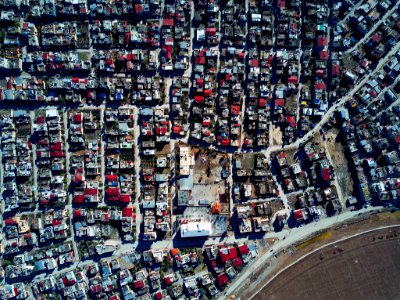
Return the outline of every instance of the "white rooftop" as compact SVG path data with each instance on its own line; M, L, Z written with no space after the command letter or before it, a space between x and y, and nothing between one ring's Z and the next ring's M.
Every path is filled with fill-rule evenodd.
M200 219L186 219L181 221L181 226L180 230L181 236L182 238L199 237L203 237L210 236L212 233L212 227L210 222Z

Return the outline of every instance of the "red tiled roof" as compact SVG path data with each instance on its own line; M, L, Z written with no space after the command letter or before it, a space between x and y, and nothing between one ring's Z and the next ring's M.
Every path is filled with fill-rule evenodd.
M223 274L219 274L217 277L218 283L221 287L226 286L229 282L229 280L226 274L224 272Z
M164 283L168 285L169 285L173 282L172 281L170 277L165 277L164 279Z
M52 221L52 226L57 226L62 224L62 221L54 219Z
M82 174L76 173L78 174L75 174L73 181L75 183L81 183L83 179L83 178Z
M119 199L119 197L117 196L108 196L108 201L118 201Z
M326 50L322 50L324 51L320 51L319 56L320 59L323 60L328 60L329 56L329 52Z
M212 95L212 91L210 90L204 90L204 96L211 96Z
M244 245L241 245L238 247L239 251L242 256L245 255L249 254L249 249L247 245L243 244Z
M17 223L17 221L12 218L8 218L4 220L5 225L16 225Z
M43 124L45 121L45 117L44 116L40 116L39 118L38 116L36 123L39 124Z
M216 268L217 264L216 266L216 261L215 260L211 260L211 263L210 261L212 268Z
M325 83L321 82L316 82L314 86L316 90L325 90L326 88L326 87Z
M328 42L327 37L320 37L317 42L318 44L318 46L322 47L327 46Z
M156 134L159 135L165 135L167 131L167 128L163 127L159 128L156 128Z
M118 175L114 174L109 174L111 175L106 175L106 181L109 182L118 182Z
M84 201L84 195L75 195L73 201L75 203L83 203Z
M137 289L143 289L145 285L144 281L142 280L138 280L134 281L134 288Z
M103 288L102 290L102 285L100 284L96 284L98 285L93 285L91 286L91 290L93 293L97 293L102 292Z
M126 32L124 35L124 41L127 45L128 44L130 40L131 34L130 32Z
M297 84L298 82L298 76L290 76L288 79L288 83Z
M49 150L52 151L60 151L62 149L62 145L61 142L54 142L56 143L51 143L49 146Z
M195 59L195 64L198 65L204 65L206 62L206 58L204 57L197 56Z
M170 45L162 45L162 48L165 49L166 53L166 56L168 59L171 58L172 54L173 47Z
M98 194L98 189L96 188L85 188L84 193L85 195L89 195L94 196Z
M233 265L235 268L241 266L243 264L243 260L239 257L237 259L236 257L233 261Z
M334 65L332 67L332 75L336 76L339 75L339 70L340 68L338 64Z
M203 120L202 122L202 126L209 126L211 122L210 120Z
M156 293L154 294L156 295L154 295L157 300L161 300L163 297L162 293L159 291Z
M194 101L198 103L204 103L204 97L202 96L196 95L198 96L194 96Z
M240 114L240 106L238 105L232 105L231 108L231 114L237 115Z
M277 6L280 8L285 8L286 6L286 1L284 0L278 0L277 2Z
M296 125L296 117L294 116L287 116L286 118L286 122L290 123L291 128L292 127L295 127Z
M174 125L173 128L173 133L176 134L180 134L181 131L181 127L180 126Z
M163 26L167 26L172 27L174 26L174 21L173 19L169 19L165 18L164 20L163 18Z
M332 178L331 173L331 169L329 168L322 170L322 175L324 180L327 181L331 180Z
M65 153L62 151L51 151L50 153L50 157L65 157Z
M237 258L237 253L236 249L232 247L233 248L229 248L229 257L231 260Z
M230 144L230 140L228 139L223 139L221 142L223 146L229 146Z
M73 216L77 218L82 216L82 210L78 209L74 209L73 214Z
M119 196L120 190L119 188L114 188L108 187L110 188L107 188L106 192L107 196Z
M124 195L119 195L119 201L125 203L129 203L131 200L131 196L126 194L122 194Z
M217 30L215 29L217 28L206 28L206 32L210 35L215 35Z
M74 123L81 123L83 118L81 113L76 113L78 114L74 114L73 119Z
M275 107L280 106L280 107L284 107L285 105L285 100L280 98L279 98L275 100Z
M251 59L249 62L250 66L253 67L258 67L259 65L259 61L256 59Z
M377 43L379 43L382 39L382 37L377 34L375 34L371 37L371 41L372 40Z
M224 248L225 250L222 250L221 248L220 253L221 261L224 263L230 260L229 257L229 253L230 252L226 251L226 248Z
M303 218L303 214L302 210L295 210L294 212L294 216L296 220L302 220Z

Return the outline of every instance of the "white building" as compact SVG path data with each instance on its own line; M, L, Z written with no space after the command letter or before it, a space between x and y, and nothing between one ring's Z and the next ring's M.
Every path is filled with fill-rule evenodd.
M182 238L199 237L206 237L212 235L212 226L210 222L202 219L185 219L181 221L181 226L180 230L181 236Z
M180 175L186 176L190 175L190 169L194 164L194 157L192 153L191 152L191 148L186 146L182 147L179 148L180 153L179 154L179 171Z
M200 42L204 42L205 40L205 30L203 29L197 29L197 41Z

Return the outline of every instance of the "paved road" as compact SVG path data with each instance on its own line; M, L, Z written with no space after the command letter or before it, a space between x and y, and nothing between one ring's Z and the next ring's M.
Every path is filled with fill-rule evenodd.
M142 217L140 211L140 207L139 203L140 199L140 159L139 153L140 149L137 144L137 146L134 150L134 158L135 180L135 200L134 204L136 212L136 239L140 238L139 237L140 231L140 225L142 221ZM134 121L134 141L138 141L140 133L139 120L138 122L139 112L137 107L135 107L134 110L134 115L136 118Z
M251 296L249 300L253 299L254 297L272 281L286 270L290 268L302 260L311 255L325 248L350 239L372 232L379 230L393 228L399 227L400 225L390 225L386 226L383 226L368 230L348 236L344 237L333 242L328 243L313 250L304 255L296 260L286 267L281 270L272 277L259 289Z
M275 145L268 148L262 151L269 160L270 158L270 154L277 151L284 150L294 149L312 137L325 124L338 108L344 105L347 101L351 99L354 94L372 77L376 75L380 69L389 59L395 53L400 50L400 44L397 44L379 63L373 71L356 84L349 94L343 97L334 104L327 112L316 126L304 136L293 143L285 146ZM183 245L181 246L187 245L187 241L158 241L148 245L152 248L162 248L169 247L173 244L174 246ZM139 211L139 205L137 200L135 203L137 210L137 228L140 229L141 217ZM140 156L135 153L135 169L137 173L140 169ZM103 105L96 107L84 105L79 108L88 110L95 109L105 109L104 103ZM134 109L136 117L138 115L138 108L134 105L125 105L122 107ZM137 140L140 129L137 122L135 122L135 139ZM220 239L219 241L228 242L232 242L238 240L233 237ZM285 210L287 210L287 200L280 186L280 190L285 206ZM139 189L140 183L138 177L135 183L137 190L137 195L139 195ZM210 239L205 242L205 244L211 244L217 241L214 239ZM139 245L138 240L136 243L126 245L130 245L125 247L134 247ZM176 140L171 140L172 147L174 147ZM187 137L180 141L187 142ZM121 250L125 248L124 245ZM243 240L247 240L245 237Z
M37 149L36 143L32 143L32 150L31 148L32 154L32 164L33 184L33 196L36 202L37 200L38 202L38 168L36 164L37 158L36 148ZM34 128L35 118L35 113L32 109L30 112L31 129L31 133L32 135L34 131L33 126ZM37 203L35 210L36 212L38 209L39 203L38 205Z
M353 6L351 10L342 20L338 22L339 25L344 24L346 24L348 19L349 18L354 15L355 12L360 6L364 1L365 0L361 0L359 1L354 5Z
M376 75L380 69L389 59L394 54L400 49L400 44L397 44L379 63L375 69L356 84L349 94L343 97L339 100L330 108L317 125L304 136L293 143L285 146L277 145L272 146L262 151L270 161L270 154L277 151L283 150L294 149L312 137L327 122L337 109L346 104L370 78ZM274 246L275 252L288 246L309 236L315 232L332 226L355 217L360 212L345 212L336 217L321 219L318 223L314 223L303 227L290 230L286 229L278 233L270 232L264 235L264 237L276 237L281 240ZM119 250L114 253L114 256L128 251L135 247L142 249L148 247L155 249L177 247L186 247L191 245L190 241L182 240L168 240L164 241L159 241L146 245L141 245L139 241L129 244L123 244ZM268 252L255 261L252 265L241 274L239 278L228 289L228 293L232 293L247 278L251 275L253 271L271 257L272 253ZM249 240L249 237L240 237L230 236L222 238L212 238L205 241L204 245L220 243L245 242ZM136 177L135 184L137 194L135 203L137 214L137 235L139 235L141 220L139 206L140 184L139 177ZM104 104L97 106L81 105L79 109L90 110L95 110L100 109L103 113L106 106ZM135 148L135 168L136 174L139 174L140 168L140 162L139 149ZM281 186L279 186L280 193L285 205L285 210L288 212L287 198L284 194ZM370 32L374 30L393 12L394 8L384 16L382 20L373 27ZM138 108L134 105L124 105L123 108L129 108L134 110L134 115L138 117ZM135 140L138 140L140 129L138 122L135 121ZM74 263L70 268L62 270L61 272L74 269L83 262L79 261ZM64 123L65 133L67 136L68 132L66 126L66 117L64 117ZM102 175L104 175L104 158L102 158ZM189 134L184 138L179 140L184 142L188 141ZM173 149L177 140L171 140L171 146ZM371 212L377 208L370 208L363 213ZM191 37L194 37L194 28L191 28ZM93 262L89 260L82 264L86 265ZM191 74L189 69L185 74ZM69 157L67 156L67 163L69 163ZM37 184L37 180L33 181ZM41 275L37 277L45 277ZM33 148L34 156L35 152Z
M243 283L252 276L253 272L264 265L275 253L288 248L292 245L305 239L315 233L321 230L327 229L344 222L352 219L361 215L367 216L371 213L383 210L379 208L371 207L362 211L348 211L334 217L323 219L316 223L297 228L291 230L289 234L280 235L280 240L272 246L273 252L267 251L248 266L233 282L228 288L225 293L226 294L219 297L220 300L225 299L225 295L234 294L237 289L240 288Z
M70 216L74 215L73 214L72 201L72 195L68 193L69 188L71 183L71 176L69 172L70 168L70 155L68 139L69 141L68 119L68 111L64 111L63 114L63 123L62 125L64 129L64 135L66 158L66 171L65 169L66 174L65 175L67 179L67 185L66 183L67 193L67 204L65 208L69 210ZM71 218L70 227L71 237L67 240L71 240L72 242L74 254L74 259L77 263L78 262L80 261L79 252L77 248L77 243L75 239L75 235L74 226Z
M379 26L391 16L393 15L393 14L398 8L400 4L400 2L399 2L391 9L369 30L368 34L364 35L364 37L358 41L355 45L346 51L346 52L350 53L362 45L369 39Z
M324 115L318 124L311 130L301 138L297 140L293 143L285 146L275 145L270 147L263 151L266 156L269 157L271 153L281 150L286 150L296 148L310 139L313 135L319 131L324 124L328 122L335 112L354 96L365 83L377 74L384 65L388 62L391 57L397 53L400 49L400 43L399 43L382 59L381 59L375 69L356 84L350 92L345 96L340 99L332 106L328 110Z

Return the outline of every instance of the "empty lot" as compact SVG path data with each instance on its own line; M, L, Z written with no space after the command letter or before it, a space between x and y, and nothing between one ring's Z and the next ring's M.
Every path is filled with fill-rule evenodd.
M271 299L348 299L399 299L400 281L400 261L398 257L400 250L400 229L396 230L382 230L360 236L323 249L302 260L282 273L266 286L254 299L260 300Z

